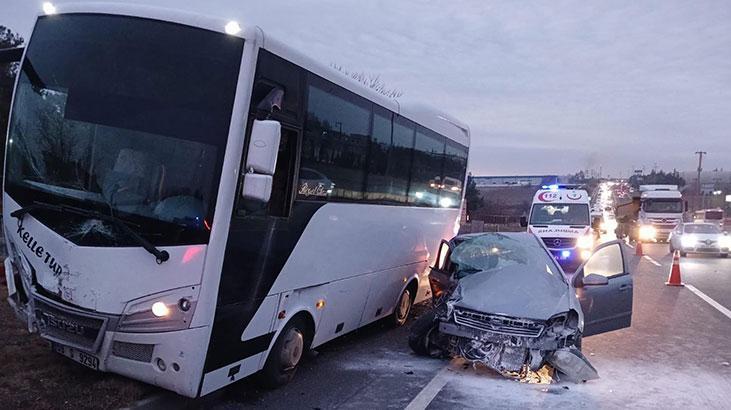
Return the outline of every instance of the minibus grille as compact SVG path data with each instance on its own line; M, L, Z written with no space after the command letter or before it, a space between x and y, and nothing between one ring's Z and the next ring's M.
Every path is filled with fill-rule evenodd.
M34 298L35 312L41 336L47 339L66 345L93 352L97 350L106 322L105 318L95 316L59 308L54 305L39 298Z
M154 344L144 344L114 341L112 347L112 352L114 356L116 356L140 362L149 362L151 361L154 348Z

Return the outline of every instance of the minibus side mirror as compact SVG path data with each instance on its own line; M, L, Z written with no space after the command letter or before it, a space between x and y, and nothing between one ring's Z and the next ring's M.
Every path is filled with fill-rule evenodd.
M268 120L254 120L252 127L247 158L242 192L242 196L247 199L263 202L268 202L271 196L273 175L275 171L281 136L281 125L278 121Z
M523 227L527 227L528 225L527 218L525 216L521 216L520 219L520 226Z

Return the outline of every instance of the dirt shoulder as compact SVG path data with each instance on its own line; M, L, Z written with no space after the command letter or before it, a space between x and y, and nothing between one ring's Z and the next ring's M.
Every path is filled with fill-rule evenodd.
M6 300L7 288L3 277L0 281L0 345L0 394L3 409L110 409L128 406L152 391L153 387L116 375L93 371L51 351L49 343L36 334L30 334L16 318Z

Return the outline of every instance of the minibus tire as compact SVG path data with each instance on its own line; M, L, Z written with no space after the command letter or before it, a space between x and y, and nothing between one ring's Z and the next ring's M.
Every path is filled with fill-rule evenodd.
M259 374L259 380L264 387L270 388L274 388L282 386L290 382L294 376L297 368L309 346L309 338L307 325L302 318L297 317L290 321L280 333L269 354L263 368Z
M407 320L411 310L413 303L414 298L412 297L411 292L407 286L400 295L391 317L391 320L394 326L399 327L405 324ZM407 305L403 306L405 302ZM405 312L402 310L405 309Z

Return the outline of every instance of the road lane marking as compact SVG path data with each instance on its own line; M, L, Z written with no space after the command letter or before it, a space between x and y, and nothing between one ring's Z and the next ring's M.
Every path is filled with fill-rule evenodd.
M659 267L662 266L662 265L652 258L650 256L644 255L644 258L655 265Z
M423 410L427 407L446 384L449 378L449 365L447 365L438 372L434 377L417 395L407 406L404 410Z
M731 320L731 311L708 296L692 285L686 284L684 287L694 293L724 315Z

